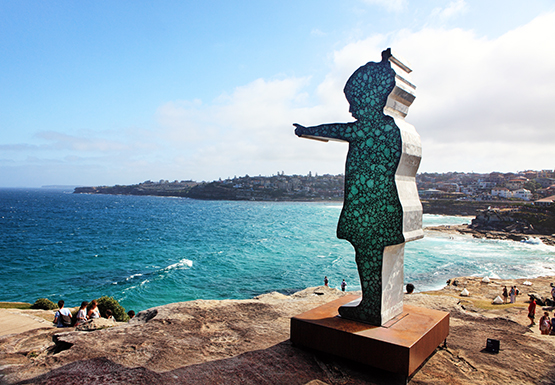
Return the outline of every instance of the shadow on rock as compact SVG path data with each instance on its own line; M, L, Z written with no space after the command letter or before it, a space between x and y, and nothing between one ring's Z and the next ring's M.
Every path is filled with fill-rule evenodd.
M293 347L288 340L266 349L248 352L234 357L186 366L169 372L159 373L141 367L129 368L104 358L77 361L53 370L46 374L18 383L19 384L62 384L66 385L79 384L141 384L150 385L160 383L169 385L176 384L236 384L251 385L266 384L282 384L303 385L315 380L328 384L366 384L385 385L404 384L405 377L343 360L333 356L316 353Z

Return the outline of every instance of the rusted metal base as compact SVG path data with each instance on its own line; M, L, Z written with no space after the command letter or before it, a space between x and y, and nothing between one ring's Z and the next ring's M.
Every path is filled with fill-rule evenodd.
M447 337L449 333L449 313L407 305L403 305L403 312L383 326L376 326L340 318L337 308L357 298L353 295L349 295L296 316L291 319L291 334L290 338L293 344L336 355L371 366L407 376L411 376Z

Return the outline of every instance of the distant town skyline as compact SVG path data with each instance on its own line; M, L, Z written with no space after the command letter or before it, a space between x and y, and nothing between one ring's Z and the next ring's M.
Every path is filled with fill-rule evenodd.
M410 62L417 97L405 120L414 125L422 138L423 158L419 172L477 172L554 169L555 137L550 103L555 99L555 50L545 41L555 34L555 3L545 0L516 1L440 0L417 1L403 0L311 0L231 4L220 0L196 3L105 2L1 2L0 48L3 53L0 71L0 187L39 187L45 185L78 185L87 186L129 184L147 180L219 180L239 175L306 174L343 174L347 147L346 143L317 143L295 137L292 122L305 125L352 121L342 89L351 73L366 62L380 60L381 50L390 47Z

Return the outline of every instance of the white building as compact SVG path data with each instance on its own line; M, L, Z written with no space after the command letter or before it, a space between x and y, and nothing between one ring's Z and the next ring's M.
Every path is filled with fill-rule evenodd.
M506 199L511 198L513 197L513 193L508 189L504 187L496 187L492 189L491 194L493 196L497 196Z
M525 201L529 201L532 197L532 192L526 189L519 189L513 192L513 197L525 200Z

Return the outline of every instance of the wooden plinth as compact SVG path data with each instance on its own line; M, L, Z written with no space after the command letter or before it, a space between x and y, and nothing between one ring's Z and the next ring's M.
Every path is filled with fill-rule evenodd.
M340 318L337 309L341 306L357 298L353 295L349 295L296 316L291 319L291 333L290 338L293 344L339 356L374 367L408 376L412 375L446 338L449 333L449 313L412 306L404 305L402 314L382 326L375 326Z

